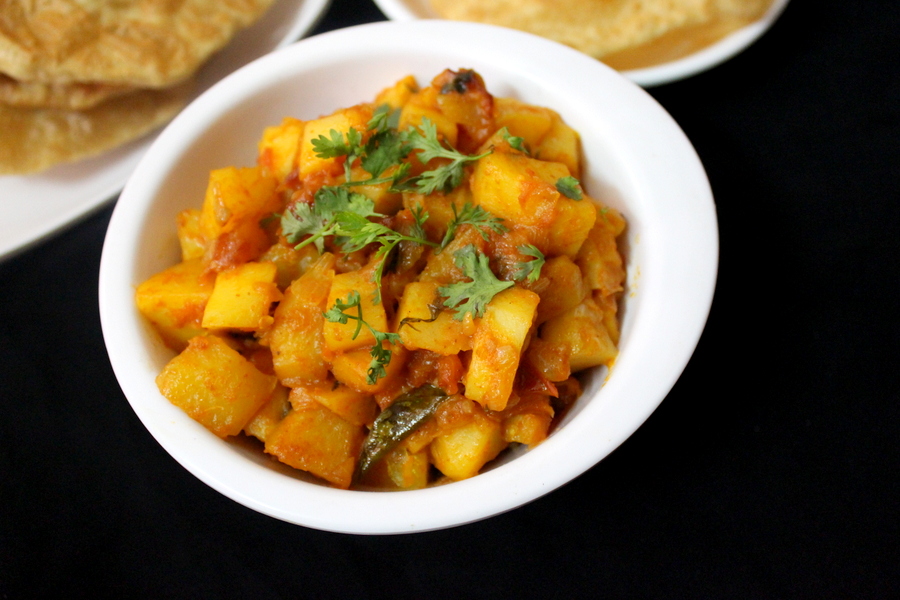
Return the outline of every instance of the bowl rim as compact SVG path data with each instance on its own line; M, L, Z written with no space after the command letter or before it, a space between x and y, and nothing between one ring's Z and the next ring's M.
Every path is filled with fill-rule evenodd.
M547 494L584 473L626 440L662 402L686 365L703 331L712 300L718 266L718 233L713 195L700 160L681 128L650 95L603 64L566 47L530 34L483 25L442 21L386 22L350 27L313 36L261 58L225 78L187 107L158 137L129 179L114 209L104 243L100 266L99 303L102 329L111 365L129 404L154 438L185 468L209 486L249 508L281 520L321 530L360 534L389 534L427 531L471 523L511 510ZM166 175L199 133L271 82L307 74L314 68L359 61L359 47L371 49L366 59L400 51L426 53L442 37L467 40L465 48L451 51L462 59L478 57L515 76L587 95L605 91L606 96L579 107L587 112L614 99L623 112L606 124L626 146L619 148L634 170L634 185L644 199L660 195L670 201L653 207L661 215L642 232L642 249L660 269L640 274L638 297L666 293L669 306L680 312L677 322L660 315L657 307L634 326L641 353L623 354L603 385L603 393L624 395L631 403L627 405L591 402L565 426L566 436L556 435L509 463L467 480L421 490L397 492L346 491L298 481L244 458L225 458L220 448L228 446L163 398L150 382L159 371L135 344L145 333L133 302L135 257L142 252L135 244ZM648 354L654 377L642 376L642 362ZM620 426L611 431L604 429L605 420L615 416ZM540 469L541 478L522 476L534 468ZM669 335L653 341L653 327ZM591 77L566 78L570 72L589 73ZM592 446L585 450L576 441L590 440ZM223 455L223 460L208 460L208 454ZM560 58L571 68L559 69ZM285 115L272 115L274 124Z

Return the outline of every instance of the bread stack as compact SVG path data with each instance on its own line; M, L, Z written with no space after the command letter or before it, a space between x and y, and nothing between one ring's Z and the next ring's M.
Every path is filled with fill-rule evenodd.
M0 174L35 173L54 165L96 155L145 134L172 118L190 98L192 76L207 59L230 41L237 32L256 21L274 0L0 0Z

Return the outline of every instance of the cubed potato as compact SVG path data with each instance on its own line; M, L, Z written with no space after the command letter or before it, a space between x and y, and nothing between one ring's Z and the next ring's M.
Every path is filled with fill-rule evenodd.
M594 199L595 204L598 206L598 223L607 228L613 235L613 237L617 237L623 233L626 227L626 221L619 211L609 206L604 205Z
M575 259L582 272L587 287L592 290L598 290L604 295L614 294L623 290L625 272L622 257L618 250L616 240L616 226L603 215L596 222L589 232L587 237Z
M277 385L270 398L257 412L245 426L243 431L248 435L255 437L261 441L265 442L270 431L288 414L291 409L289 399L289 388L279 385Z
M277 185L276 179L259 167L226 167L211 171L201 214L201 230L206 239L213 240L222 234L235 230L248 223L259 226L258 222L263 216L280 210L281 200L275 192Z
M503 426L503 440L509 443L520 443L530 446L534 446L547 438L549 427L553 417L541 414L523 413L514 415L504 421Z
M258 144L258 164L274 176L280 182L284 182L297 168L298 156L304 128L304 122L292 117L285 117L279 125L267 127L264 131L261 139Z
M602 313L602 320L609 334L611 341L618 346L620 334L618 316L618 308L619 294L614 294L604 295L600 292L596 291L591 295L594 301Z
M142 282L137 288L135 297L138 310L156 329L166 346L178 352L185 348L189 339L204 332L201 323L205 307L213 290L213 277L204 275L204 267L200 259L195 258L172 266Z
M241 222L234 229L224 232L209 242L204 260L208 270L216 272L222 271L247 262L257 260L271 243L268 234L260 225L260 221L254 219Z
M502 424L504 441L511 443L518 443L533 446L543 441L547 437L554 413L549 396L531 393L523 396L515 406L504 413Z
M550 130L553 124L553 112L546 108L530 105L515 99L510 98L496 97L494 101L494 114L495 124L498 129L506 127L510 135L523 138L528 148L533 149L537 147Z
M511 394L524 343L533 325L540 297L535 293L516 286L498 293L487 306L483 318L478 322L473 341L471 360L463 380L466 397L477 401L490 410L499 411L505 408Z
M381 214L395 214L402 206L402 195L398 192L391 191L391 182L387 181L382 183L363 185L356 185L351 188L352 192L360 193L372 200L374 205L374 211ZM364 170L360 165L356 165L351 170L351 181L364 181L371 178L371 174ZM396 167L392 167L380 175L380 177L386 177L391 175L396 171Z
M429 445L433 465L444 475L455 480L466 479L476 475L486 463L495 458L507 445L503 438L502 426L499 422L489 417L479 408L468 423L440 434Z
M432 80L431 88L437 91L435 101L441 113L456 123L458 133L456 146L462 153L471 154L496 130L493 114L493 96L487 91L483 78L473 70L463 69L457 71L446 69Z
M289 244L280 242L271 245L259 258L259 262L269 262L275 264L277 270L276 283L280 290L285 290L292 282L303 274L320 256L314 244L309 244L298 249Z
M316 401L322 404L346 420L357 425L364 425L372 423L375 417L376 409L375 401L371 395L355 390L337 382L328 382L321 384L312 384L295 387L291 390L290 401L292 405L299 405L311 401Z
M371 466L362 478L361 482L363 486L376 488L380 490L406 490L419 489L427 487L430 469L430 457L428 451L411 452L404 444L394 449Z
M435 125L439 138L455 149L458 139L458 127L455 121L442 113L437 102L437 91L430 86L411 96L401 110L399 125L401 130L411 127L420 127L423 120L428 119Z
M561 197L557 205L557 212L547 233L546 252L547 256L564 255L574 258L581 248L597 218L597 209L595 204L586 195L581 201Z
M557 189L557 182L571 173L563 163L537 160L520 154L494 153L478 161L473 171L471 186L474 202L494 214L514 224L528 228L531 241L548 256L563 254L574 258L596 219L596 206L588 199L576 200L565 197Z
M335 257L327 252L321 256L306 272L289 286L274 313L274 323L266 338L272 352L274 371L281 381L289 387L312 382L323 382L328 379L328 363L323 354L325 348L322 334L323 316L334 273Z
M353 389L369 394L374 394L389 388L396 383L402 372L407 359L408 353L402 345L391 345L386 342L382 345L391 350L391 360L385 367L385 376L376 379L374 383L369 383L368 371L372 361L371 348L362 348L336 354L331 360L331 369L335 379Z
M487 247L487 243L476 228L467 224L458 228L452 240L442 251L429 254L425 267L419 275L419 281L428 282L436 282L443 285L467 279L463 272L456 264L455 253L471 244L479 252L484 253Z
M408 75L398 81L392 86L383 90L376 96L375 105L378 106L386 104L393 109L400 108L405 105L413 94L419 91L419 86L415 77L411 75Z
M571 374L569 359L571 352L569 344L561 340L555 344L549 342L539 337L535 337L530 342L526 352L526 358L533 367L545 378L551 382L558 382L565 381Z
M358 292L360 296L359 306L362 311L362 318L374 329L381 332L387 331L387 319L383 303L374 301L378 289L372 278L373 269L368 268L339 274L334 277L326 305L326 311L334 306L337 301L346 302L352 292ZM348 319L346 323L326 321L323 328L323 334L326 347L333 352L341 352L374 345L375 339L370 329L362 325L357 335L358 321L354 319ZM357 317L359 309L355 307L346 310L347 314Z
M335 130L345 136L353 128L363 136L367 130L367 125L373 114L373 108L369 105L359 105L341 110L331 115L319 118L305 123L302 140L299 152L299 175L302 179L314 171L323 170L332 170L340 163L338 158L323 158L316 155L316 151L313 145L313 141L323 135L327 139L331 139L331 130Z
M274 321L269 312L273 303L281 299L281 294L275 283L277 268L272 262L249 262L218 273L215 281L215 285L204 312L202 326L209 329L233 329L245 331L255 331L269 326Z
M558 114L554 112L550 129L537 146L533 148L533 155L542 160L564 163L574 177L579 178L581 171L580 148L580 139L578 133L564 122Z
M282 462L295 468L306 471L331 483L338 488L347 489L351 484L365 435L364 428L347 421L318 402L311 401L297 406L268 434L265 446L266 452L275 456Z
M423 226L430 240L443 240L449 224L467 203L472 203L471 194L468 186L460 186L446 194L438 192L427 195L412 192L403 192L403 207L412 210L422 210L428 217ZM454 205L456 209L454 213Z
M424 349L444 355L454 355L472 348L472 336L475 330L474 321L469 317L462 320L456 320L454 311L440 308L442 303L438 293L439 284L435 282L412 282L405 287L397 313L397 330L405 347L410 350ZM439 311L434 319L431 306L437 307Z
M182 261L203 257L206 250L207 241L202 232L201 223L201 209L186 209L178 214L176 218L178 240L181 248L182 256Z
M561 163L539 161L523 155L506 153L495 153L476 161L470 184L474 202L493 214L516 224L531 227L548 227L556 216L560 194L556 188L557 180L570 175L569 170Z
M611 366L617 354L617 350L604 323L604 314L591 298L586 298L580 305L543 324L539 335L545 342L558 347L563 346L568 348L570 368L573 373L590 367L602 365Z
M276 387L276 377L264 374L219 337L210 335L193 337L185 350L171 360L163 369L156 379L160 392L171 402L218 436L224 437L238 434L258 411L271 397Z
M548 284L540 286L540 304L538 305L536 322L540 324L578 305L587 295L588 291L585 286L581 270L571 259L565 256L558 256L547 260L541 269L540 279L547 280Z

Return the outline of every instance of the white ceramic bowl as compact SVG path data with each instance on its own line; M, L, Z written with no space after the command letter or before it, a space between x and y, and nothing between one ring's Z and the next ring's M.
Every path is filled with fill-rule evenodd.
M688 361L705 324L716 280L718 241L714 203L705 173L688 139L667 113L643 90L600 63L563 46L527 34L480 25L435 21L369 24L315 36L263 58L229 76L191 104L155 141L126 185L112 216L101 261L99 296L103 331L113 369L130 404L150 432L176 460L207 484L248 507L286 521L324 530L369 534L425 531L468 523L515 508L554 490L590 468L630 436L662 401ZM585 378L585 392L559 428L543 443L528 452L511 453L490 470L471 479L429 489L391 493L336 490L319 484L235 443L218 439L161 396L153 379L171 357L135 309L134 286L179 259L174 215L186 207L200 207L210 169L255 164L256 144L264 128L288 115L307 120L371 98L404 75L414 74L425 84L445 68L478 70L492 93L554 108L582 134L585 170L583 182L590 194L621 210L627 219L627 291L623 302L620 356L611 375L600 369Z
M788 4L788 0L773 0L772 5L760 19L737 30L713 44L680 59L644 68L622 71L623 75L644 87L652 87L686 78L710 69L728 60L743 51L763 35L775 22ZM434 19L439 17L430 4L429 0L374 0L382 12L391 20L406 21L417 19Z

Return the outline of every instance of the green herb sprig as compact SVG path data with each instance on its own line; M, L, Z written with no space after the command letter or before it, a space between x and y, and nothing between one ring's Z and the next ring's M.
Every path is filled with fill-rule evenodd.
M316 193L314 203L299 203L284 212L281 218L282 233L289 243L296 244L297 249L314 242L320 254L324 251L324 237L338 235L341 219L347 219L347 215L353 215L368 222L366 217L379 217L384 216L374 211L374 202L364 195L350 191L344 188L332 186L324 186ZM310 235L304 240L300 240L306 235Z
M453 216L448 225L446 233L440 245L441 248L445 248L453 238L459 226L466 224L476 227L483 239L488 240L486 229L501 234L509 230L502 223L503 219L495 216L480 206L466 202L459 212L455 204L451 204L453 213Z
M471 281L459 282L440 287L437 291L445 298L444 305L449 308L456 309L455 320L463 320L469 312L475 318L483 316L486 307L496 294L514 285L514 281L500 281L490 269L488 257L477 250L474 246L470 244L454 253L455 263Z
M520 263L516 269L514 275L515 279L521 281L536 282L539 278L542 267L545 263L545 256L537 247L531 244L527 244L518 246L519 253L534 257L534 260L525 261Z
M373 273L373 280L376 284L376 289L374 302L380 302L381 294L381 283L385 266L390 253L399 243L405 241L435 247L439 245L427 239L421 226L427 218L427 214L420 211L413 211L415 223L412 235L405 235L388 227L381 223L370 221L365 217L353 212L342 213L337 216L336 234L343 237L342 249L347 252L352 252L361 249L370 244L377 243L379 246L375 253L374 258L380 262Z
M443 158L452 161L433 170L426 171L413 179L414 186L419 192L426 195L439 191L447 193L459 186L462 181L465 167L468 163L476 161L492 153L492 149L480 155L466 155L452 148L445 147L438 138L436 125L429 119L423 118L421 122L421 131L414 128L407 131L407 139L412 149L420 151L418 156L422 163L427 163L435 158Z
M375 343L370 352L372 359L367 370L367 383L372 386L381 378L386 377L386 366L390 363L392 356L391 350L383 347L383 342L394 344L400 343L400 337L397 333L383 332L376 329L364 320L360 294L354 290L348 294L346 301L337 298L334 305L323 314L327 321L345 324L354 319L358 323L351 339L356 339L364 326L371 332L375 339ZM356 315L345 312L354 308L357 310Z

